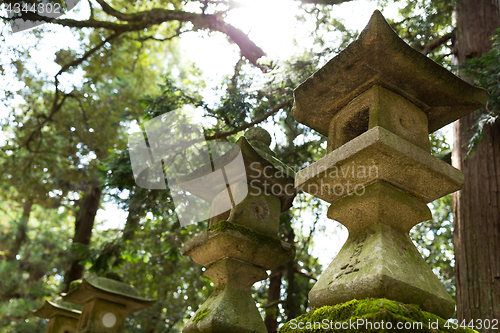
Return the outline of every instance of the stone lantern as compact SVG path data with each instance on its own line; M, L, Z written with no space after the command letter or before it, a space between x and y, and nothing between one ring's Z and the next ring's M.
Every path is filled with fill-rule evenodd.
M108 278L99 277L89 281L83 279L80 285L63 296L63 300L83 306L82 307L82 313L78 323L78 333L115 333L122 332L125 319L128 315L151 306L155 301L153 300L141 298L136 290L127 284Z
M206 267L205 275L215 282L215 290L207 301L203 304L183 329L183 333L206 332L267 333L265 325L251 295L251 285L268 277L266 271L294 258L295 250L293 245L281 241L277 238L280 213L290 208L293 199L297 193L293 186L294 172L274 157L269 147L271 140L270 134L260 128L253 128L246 132L231 150L214 161L214 165L224 168L230 164L241 153L245 169L225 169L227 187L218 189L219 193L212 201L212 212L207 231L185 243L183 253L189 256L197 263ZM195 170L192 174L179 179L177 184L195 195L202 197L206 193L208 184L187 185L190 181L210 172L211 168ZM228 207L227 200L221 199L227 197L229 191L233 206Z
M81 314L81 306L60 300L52 302L47 300L41 309L34 311L34 315L41 318L49 319L49 321L46 329L46 333L77 333L77 326L79 318Z
M459 190L464 182L462 173L448 164L431 155L428 134L483 106L488 96L485 91L470 85L412 48L399 38L387 23L379 11L375 11L359 38L299 86L294 92L295 100L293 114L296 120L328 136L327 155L296 174L295 186L330 203L327 216L342 223L349 231L349 238L337 256L325 271L309 293L310 304L314 308L342 303L353 299L386 298L409 304L418 305L424 310L448 319L453 315L455 305L452 299L417 251L408 234L413 226L432 217L426 204L449 193Z

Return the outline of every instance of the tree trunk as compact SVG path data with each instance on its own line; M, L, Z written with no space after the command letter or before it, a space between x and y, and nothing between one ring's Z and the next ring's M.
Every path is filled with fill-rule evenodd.
M300 306L299 301L297 298L297 284L295 278L295 265L297 258L295 258L283 264L286 266L286 274L285 274L287 283L286 294L286 299L284 303L284 307L286 316L286 321L289 321L297 317L300 313ZM295 235L294 230L290 223L291 219L291 215L289 211L281 215L286 217L287 225L287 230L285 235L287 243L294 244Z
M28 223L33 203L33 202L30 198L24 202L23 207L23 212L21 217L19 221L16 236L13 245L7 255L7 260L12 261L16 259L16 257L19 253L22 246L26 239L27 235Z
M100 182L93 182L88 192L85 192L80 200L78 213L75 220L75 232L73 240L73 247L74 247L72 260L70 268L66 275L64 291L67 292L72 281L82 278L84 266L79 263L86 257L85 251L83 251L90 243L96 214L99 207L102 191Z
M134 238L135 234L139 227L141 217L144 209L143 204L144 199L144 195L143 191L137 190L132 193L128 205L128 213L126 223L123 232L122 240L126 241L130 240Z
M484 138L479 144L476 151L469 157L465 156L468 148L464 147L473 133L465 133L474 123L475 113L458 120L454 126L455 142L453 156L453 165L464 172L465 182L463 190L455 193L453 197L455 262L457 315L459 322L474 320L475 326L478 319L487 320L500 319L500 147L500 121L484 127ZM457 35L454 47L456 54L456 59L459 64L469 58L475 58L490 50L492 46L491 36L496 28L500 28L499 0L459 0L457 11Z
M280 266L278 268L271 270L270 281L267 298L267 305L273 305L266 308L265 324L267 329L268 333L276 333L278 330L278 323L277 319L279 312L279 302L281 297L280 294L282 282L282 278L284 267Z

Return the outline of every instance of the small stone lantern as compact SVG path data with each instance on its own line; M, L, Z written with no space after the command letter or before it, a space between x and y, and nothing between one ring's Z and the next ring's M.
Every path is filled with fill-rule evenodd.
M367 298L386 298L409 304L417 304L424 310L446 318L453 316L455 303L417 251L408 234L413 226L432 217L426 204L449 193L459 190L464 182L462 173L448 164L431 155L428 134L483 106L488 96L484 90L471 86L409 46L396 35L379 11L375 11L359 38L304 82L295 91L294 118L328 137L327 155L296 174L296 187L330 203L327 216L345 225L349 231L349 238L337 256L321 276L308 295L313 308Z
M77 326L79 318L81 314L81 306L60 300L52 302L47 300L41 309L34 311L34 315L41 318L49 319L49 320L45 333L77 333Z
M133 313L151 306L155 301L153 300L141 298L136 290L127 284L108 278L99 277L89 281L83 279L81 284L75 289L62 296L63 300L83 306L82 307L82 313L78 325L78 333L115 333L122 332L124 323L127 316Z
M239 138L234 148L214 161L214 165L221 167L228 166L241 152L245 168L239 170L226 168L227 187L218 189L219 193L212 202L212 214L207 231L185 243L183 253L189 256L197 263L206 267L205 275L215 282L215 290L207 301L203 304L183 329L183 333L221 332L256 333L267 333L266 327L251 295L251 286L256 282L267 278L266 270L272 269L293 258L296 250L293 245L281 241L277 238L280 213L289 208L297 192L293 186L295 173L273 156L275 154L268 148L272 137L262 128L253 128L246 132L244 137ZM202 197L206 191L201 183L191 187L182 184L189 184L190 179L195 179L212 171L211 167L203 170L196 170L191 174L179 179L178 184L195 195ZM229 191L233 205L227 208L227 200L219 199L227 197Z

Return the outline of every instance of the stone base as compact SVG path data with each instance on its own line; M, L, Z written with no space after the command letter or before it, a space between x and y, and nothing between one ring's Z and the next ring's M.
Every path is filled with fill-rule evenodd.
M408 235L385 225L375 225L364 231L351 235L339 253L322 275L309 293L309 300L312 308L319 308L326 305L334 305L354 299L375 298L386 298L405 303L418 305L424 310L445 318L450 318L455 310L455 304L439 280L434 274L418 252Z
M278 238L269 236L255 231L247 227L227 221L222 221L212 226L205 232L189 240L184 244L183 251L183 255L189 256L197 263L206 267L210 266L223 258L232 258L248 262L260 267L267 269L272 269L289 260L293 259L295 255L295 247L288 243L279 240Z
M266 327L251 295L250 289L253 283L267 278L267 274L264 269L252 265L243 261L232 259L224 259L209 267L204 274L215 282L216 287L213 293L190 320L181 332L186 333L267 333Z
M186 242L183 249L184 255L188 255L197 263L207 267L205 275L215 283L215 290L206 302L202 304L196 313L183 329L182 333L267 333L266 327L251 295L251 286L256 282L267 278L266 269L272 269L293 258L295 254L294 246L278 239L255 231L244 226L226 221L220 221L202 234Z
M454 328L453 324L446 325L446 320L433 314L420 310L418 306L401 303L385 299L365 299L360 301L354 300L333 306L327 306L313 310L305 314L286 323L279 331L280 333L303 332L301 333L318 332L379 332L383 331L392 332L458 332L471 333L477 331L467 328Z

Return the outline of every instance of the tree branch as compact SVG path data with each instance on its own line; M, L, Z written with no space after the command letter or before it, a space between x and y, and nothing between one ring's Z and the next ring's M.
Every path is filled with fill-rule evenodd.
M240 75L241 68L244 62L243 57L240 57L240 58L236 64L234 70L234 74L231 80L231 89L235 90L237 87L238 83L238 79Z
M324 5L335 5L343 3L353 1L351 0L296 0L294 1L299 1L303 3L308 3Z
M264 305L262 305L262 309L263 307L264 309L273 307L281 303L283 303L286 301L284 300L275 300L275 301L268 303Z
M308 279L312 280L316 282L318 280L315 277L310 274L300 271L297 267L294 267L294 269L295 273L296 273Z
M21 18L22 20L40 21L69 27L80 28L101 28L114 31L115 33L119 33L143 30L154 25L158 25L162 23L171 21L190 22L194 25L195 29L206 29L223 33L240 48L241 54L255 66L263 70L266 68L257 64L257 59L265 55L262 49L257 46L244 32L221 20L217 14L206 15L176 10L169 10L161 8L154 8L149 10L131 14L121 13L110 6L103 0L97 0L104 12L126 23L95 20L96 19L81 20L53 18L42 16L32 12L22 13L21 17L17 16L11 18L1 17L6 22Z
M426 44L421 47L421 52L425 55L426 55L441 45L445 43L453 37L453 32L444 35L435 39L432 41Z
M53 103L51 111L48 116L43 116L44 120L40 122L33 132L31 132L28 138L24 143L23 146L26 146L27 150L31 152L30 147L30 143L35 139L35 135L40 132L43 127L50 121L52 121L53 116L60 110L65 101L67 97L71 97L71 93L63 95L62 99L59 101L60 90L58 85L59 81L58 76L65 72L71 68L79 65L102 47L107 43L119 36L122 33L115 33L107 38L91 49L84 53L84 55L61 67L61 68L55 76L54 78L55 90Z
M237 129L228 132L215 134L215 135L205 137L205 140L211 140L222 139L235 134L239 132L247 129L253 126L262 122L268 118L276 113L283 108L287 107L291 107L291 105L292 105L290 101L286 101L281 103L261 117L249 123L244 125Z
M84 53L83 57L78 58L67 64L63 66L60 70L56 75L57 76L65 72L72 67L75 67L79 65L107 43L119 36L122 33L115 33L104 40L91 49Z
M402 20L398 22L394 22L390 24L390 25L393 30L397 30L398 26L399 26L405 22L413 18L414 17L407 17Z
M119 19L119 20L126 21L131 22L129 21L134 21L133 16L122 13L116 10L106 3L105 1L101 0L96 0L106 14L113 16Z

